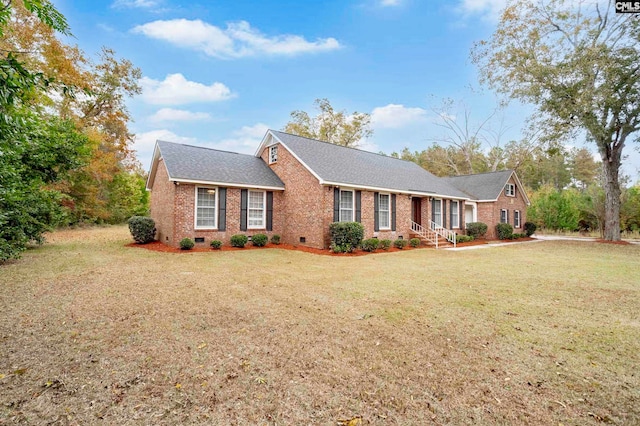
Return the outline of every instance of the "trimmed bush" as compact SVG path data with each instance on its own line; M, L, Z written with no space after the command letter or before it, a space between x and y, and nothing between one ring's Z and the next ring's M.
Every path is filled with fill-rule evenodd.
M362 240L361 247L363 251L371 252L375 251L379 246L380 245L380 241L376 238L371 238L369 239Z
M516 239L523 238L527 237L526 234L522 233L513 233L512 235L512 239Z
M335 222L330 224L329 230L330 230L332 252L333 251L337 253L350 252L356 249L360 244L364 237L364 227L361 223L355 222Z
M420 246L421 242L419 238L413 238L411 240L410 238L409 244L412 246L410 247L416 248Z
M505 223L500 223L496 225L496 231L497 235L500 240L512 239L513 232L513 228L511 224Z
M182 239L179 244L181 250L190 250L194 247L195 243L194 242L191 238L186 237Z
M211 248L214 249L218 250L221 249L222 245L222 242L219 240L212 240L210 244Z
M488 226L482 222L471 222L466 224L466 234L473 237L475 239L483 238L488 230Z
M389 239L381 239L379 243L379 248L383 249L384 250L389 250L392 245L392 241Z
M156 230L155 223L153 219L149 217L143 216L133 216L128 220L128 224L130 232L135 242L141 244L145 244L154 241Z
M393 244L396 248L400 249L404 249L407 245L408 244L407 240L401 239L396 239Z
M281 239L280 235L276 234L275 234L271 236L270 242L275 245L279 245L281 241Z
M469 242L474 240L474 237L470 235L465 235L457 234L456 237L456 243L462 243Z
M268 241L268 236L264 234L256 234L252 236L252 242L253 246L260 247L262 247L266 245Z
M248 237L246 235L240 234L236 234L232 236L230 240L231 246L240 248L244 248L248 241Z
M524 230L527 237L531 237L535 232L537 228L537 226L535 223L531 222L525 222L524 225Z

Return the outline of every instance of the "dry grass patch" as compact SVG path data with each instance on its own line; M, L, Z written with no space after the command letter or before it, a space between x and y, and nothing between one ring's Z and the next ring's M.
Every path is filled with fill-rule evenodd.
M0 266L0 423L211 424L328 424L362 415L364 424L614 424L640 424L640 382L636 368L640 363L640 274L637 269L640 247L560 241L457 252L422 250L360 257L338 258L275 249L182 254L160 253L123 247L130 239L124 226L60 232L50 236L48 245L27 252L22 260Z

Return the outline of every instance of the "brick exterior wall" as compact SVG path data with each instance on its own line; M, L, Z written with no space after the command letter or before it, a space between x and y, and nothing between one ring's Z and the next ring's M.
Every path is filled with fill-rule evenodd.
M150 198L150 216L154 219L156 226L156 239L167 244L173 244L174 238L174 212L175 186L169 179L167 171L163 160L160 159L156 170L156 174Z
M526 220L527 205L521 190L517 185L515 180L512 176L507 183L515 184L515 197L506 196L503 188L496 202L489 202L477 203L478 209L478 221L487 224L488 228L486 239L493 239L497 238L495 227L500 221L500 211L505 208L508 212L508 217L510 225L514 225L514 211L520 210L520 228L514 228L514 233L523 233Z

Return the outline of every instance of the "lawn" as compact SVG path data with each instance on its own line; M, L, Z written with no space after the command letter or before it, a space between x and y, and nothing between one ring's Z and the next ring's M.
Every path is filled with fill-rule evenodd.
M377 425L470 424L537 425L640 424L640 245L615 245L590 242L547 241L456 252L428 249L354 257L332 257L279 249L191 253L162 253L126 246L131 240L124 226L55 232L44 246L29 250L21 259L0 267L0 424L195 424L336 425L341 420Z

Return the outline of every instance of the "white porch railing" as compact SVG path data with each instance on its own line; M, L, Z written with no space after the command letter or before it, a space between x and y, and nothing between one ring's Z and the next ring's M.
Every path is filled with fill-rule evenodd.
M447 229L429 220L429 228L426 228L417 223L412 221L411 226L412 231L416 233L432 243L433 243L437 249L439 245L439 237L445 238L448 242L452 243L455 248L456 246L456 232Z
M448 241L453 244L454 248L456 247L457 237L456 239L457 234L453 231L445 228L439 225L432 221L429 221L430 228L437 234L442 236Z

